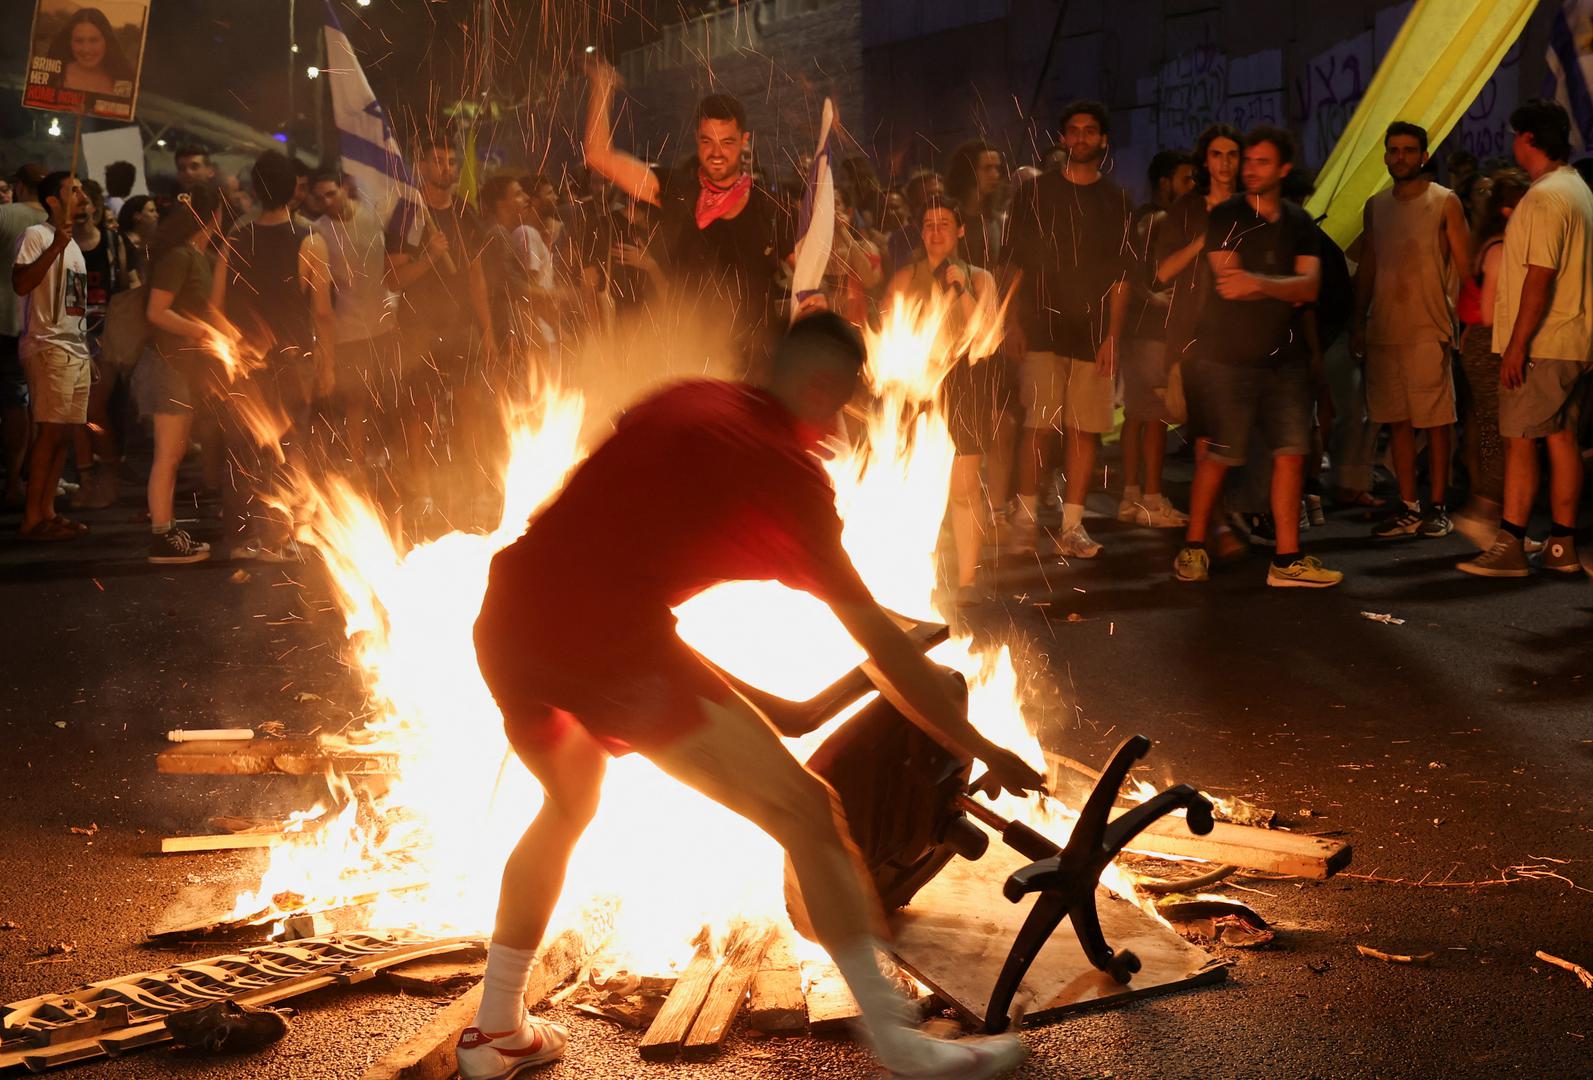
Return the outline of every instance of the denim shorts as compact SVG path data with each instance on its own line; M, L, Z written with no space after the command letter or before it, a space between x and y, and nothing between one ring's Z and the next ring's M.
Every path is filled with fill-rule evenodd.
M1231 466L1246 462L1251 435L1259 429L1272 456L1306 455L1310 449L1314 402L1308 361L1303 356L1267 366L1237 365L1210 358L1200 366L1200 414L1212 457Z

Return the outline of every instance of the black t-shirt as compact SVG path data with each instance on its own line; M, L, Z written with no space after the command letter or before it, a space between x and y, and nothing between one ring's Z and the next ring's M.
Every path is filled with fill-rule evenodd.
M291 219L280 224L263 225L257 222L239 227L229 239L229 276L225 297L226 315L256 347L298 352L309 350L313 337L309 298L301 286L299 274L300 249L310 233Z
M1125 192L1106 177L1088 185L1075 184L1059 173L1048 173L1019 186L1008 220L1004 249L1007 265L1024 273L1016 298L1018 316L1030 350L1053 352L1080 360L1092 361L1107 329L1107 302L1114 285L1132 273L1137 261L1130 225L1132 207Z
M1271 298L1238 301L1224 299L1213 290L1201 310L1198 337L1210 358L1237 365L1269 366L1281 363L1304 348L1301 317L1304 307ZM1296 257L1321 257L1320 233L1308 214L1296 204L1283 201L1277 221L1267 221L1242 194L1211 209L1204 258L1217 251L1236 251L1244 271L1269 276L1293 275Z
M754 184L744 208L733 218L719 218L704 228L697 227L695 213L701 186L694 161L660 177L659 263L673 283L691 293L723 299L735 307L738 332L746 338L776 325L780 294L779 277L783 263L795 248L794 224L769 193Z
M1154 252L1166 222L1160 207L1154 204L1144 204L1133 211L1130 225L1135 251L1145 255L1136 261L1129 279L1129 308L1124 327L1124 338L1151 341L1164 341L1166 335L1171 289L1156 282L1156 261L1149 253Z
M582 217L583 231L579 250L581 266L597 269L600 289L610 296L618 309L627 310L641 304L647 297L651 284L646 272L640 268L624 265L614 257L615 245L624 244L643 249L649 249L653 235L652 227L633 221L622 211L589 207Z
M1352 317L1354 286L1345 255L1335 241L1322 230L1320 224L1313 223L1319 234L1321 269L1321 285L1316 309L1320 349L1326 352L1347 329Z
M92 249L82 250L87 276L85 332L91 342L96 341L103 330L111 293L120 289L120 283L115 280L116 265L113 256L113 241L111 232L101 230L99 243Z
M399 303L399 325L402 332L430 338L459 338L477 321L469 296L469 266L481 256L487 233L476 213L457 197L447 208L424 211L410 201L398 204L387 226L387 253L423 258L430 230L435 227L446 236L454 271L450 274L443 259L435 260L428 272L405 288ZM414 220L419 214L422 225Z
M997 265L1000 257L1001 239L999 222L995 218L987 217L982 213L964 218L964 237L959 241L958 256L975 267L988 268Z
M1203 299L1210 295L1211 273L1203 251L1193 259L1185 269L1168 284L1169 309L1166 316L1166 341L1169 355L1183 355L1196 335ZM1175 201L1155 231L1151 252L1152 270L1164 259L1185 247L1197 237L1205 238L1209 223L1206 192L1191 191Z

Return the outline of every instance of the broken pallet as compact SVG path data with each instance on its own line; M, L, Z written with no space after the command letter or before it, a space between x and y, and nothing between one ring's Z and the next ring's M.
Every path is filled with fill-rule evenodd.
M479 944L476 938L431 940L401 931L353 933L249 950L97 982L66 993L44 995L4 1006L5 1024L0 1033L0 1070L21 1065L33 1072L168 1041L165 1019L171 1013L226 996L246 1005L265 1005L330 985L351 985L373 978L380 970L416 958L446 953Z
M759 968L764 954L775 933L774 925L763 922L738 927L727 942L724 957L683 1045L683 1055L691 1061L709 1056L721 1047L736 1016L742 1008L750 985Z
M719 964L708 945L700 947L678 978L667 999L644 1036L639 1049L642 1059L648 1061L670 1060L679 1054L712 983Z

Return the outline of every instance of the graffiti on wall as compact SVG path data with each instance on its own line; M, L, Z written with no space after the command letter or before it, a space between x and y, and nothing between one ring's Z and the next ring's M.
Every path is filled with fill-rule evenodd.
M1167 61L1159 72L1157 102L1157 127L1162 144L1191 146L1205 127L1221 119L1227 96L1227 58L1214 47L1208 45Z
M1492 76L1464 114L1446 143L1447 148L1463 148L1473 153L1481 161L1494 157L1509 159L1511 155L1512 135L1507 120L1519 102L1520 64L1520 46L1519 41L1506 55Z
M1294 112L1300 123L1303 158L1311 166L1319 166L1327 159L1349 122L1374 74L1373 33L1368 31L1343 41L1311 58L1293 83Z
M1281 56L1276 49L1232 62L1210 44L1167 61L1158 72L1156 90L1156 134L1161 146L1193 147L1203 129L1214 123L1225 123L1244 130L1257 125L1283 123L1284 101L1275 78L1257 77L1254 72L1280 70Z

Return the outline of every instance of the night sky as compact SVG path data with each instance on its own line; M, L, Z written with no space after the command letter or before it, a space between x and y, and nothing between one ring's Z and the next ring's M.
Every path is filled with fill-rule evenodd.
M290 64L289 0L153 0L142 86L150 92L200 105L264 130L280 130L289 121L288 80L292 71L300 114L314 85L304 77L304 68L320 59L325 0L296 0L299 54ZM332 0L377 94L395 113L418 116L483 85L483 56L476 30L481 0L376 0L361 8L352 0ZM496 0L498 13L493 85L501 98L523 102L568 73L582 45L595 42L611 52L638 44L660 20L681 18L681 4L619 0ZM0 67L21 74L33 6L32 0L8 0L0 14ZM0 111L0 138L29 128L33 122L10 95Z

